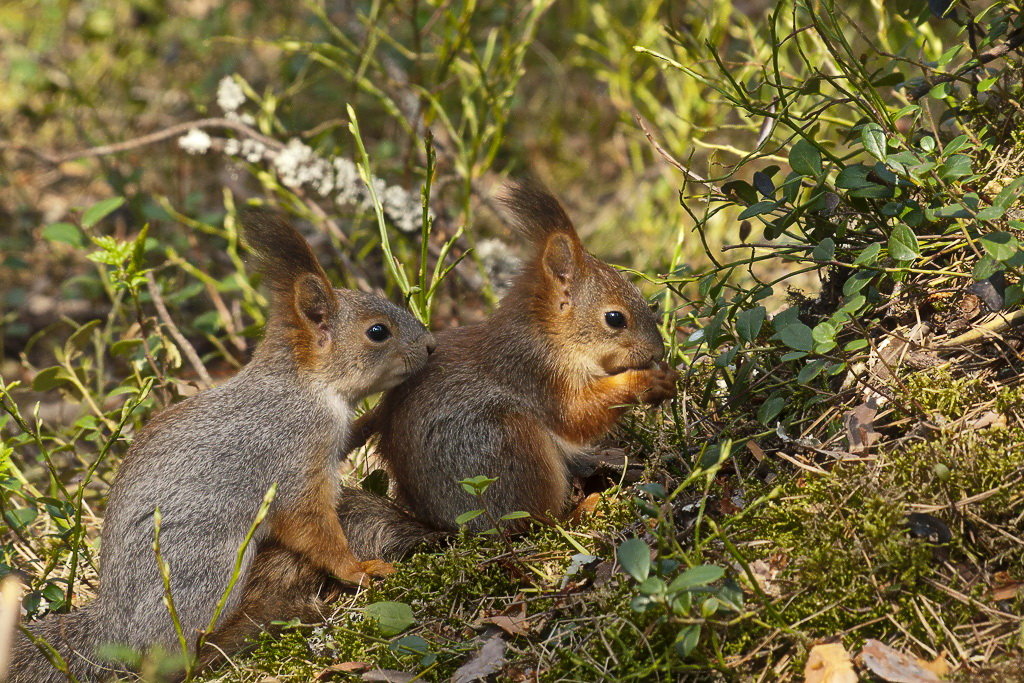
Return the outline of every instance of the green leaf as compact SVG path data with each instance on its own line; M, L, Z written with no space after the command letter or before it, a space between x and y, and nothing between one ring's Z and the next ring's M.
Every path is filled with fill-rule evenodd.
M10 509L4 512L4 518L8 525L13 528L19 530L31 523L38 517L38 511L32 507Z
M470 510L458 515L455 519L455 523L459 526L464 525L483 514L484 510Z
M812 253L812 257L817 260L824 261L828 261L832 260L835 254L835 241L830 238L825 238L815 247Z
M736 316L736 325L737 331L742 341L749 342L755 339L758 335L766 318L766 309L762 306L756 307L742 311Z
M675 641L674 646L675 651L680 657L685 658L689 656L698 645L701 633L701 624L690 624L683 627L679 632Z
M80 326L69 338L65 345L65 349L72 348L81 349L91 340L91 332L103 322L99 319L93 319Z
M884 161L886 154L886 139L884 129L878 124L873 122L865 125L861 130L861 137L862 143L867 151L874 157L880 161Z
M411 608L408 604L397 602L384 601L371 604L364 608L363 612L366 617L377 621L382 634L388 637L397 635L417 622Z
M714 582L724 576L725 570L721 567L714 565L709 565L705 564L696 566L688 569L675 578L669 585L668 591L673 593L697 587L702 587Z
M650 576L648 578L641 582L637 590L644 595L664 595L666 588L665 582L660 577Z
M39 372L33 380L32 385L33 390L38 391L48 391L69 382L69 376L64 368L60 366L52 366Z
M776 208L777 204L773 201L760 201L743 210L739 215L737 219L741 220L756 216L773 210Z
M966 176L971 174L971 160L968 156L961 154L954 154L944 161L938 169L938 173L941 178L945 180L951 180Z
M941 55L936 62L936 66L940 68L945 67L965 46L961 43L954 46Z
M989 78L979 81L977 88L978 92L981 93L988 91L999 79L998 75L995 77Z
M648 576L650 569L650 548L644 541L638 538L630 538L623 542L617 549L617 559L622 568L637 581L644 581Z
M944 154L950 155L956 152L965 146L969 140L968 136L964 134L956 137L948 143L946 145L944 149Z
M423 655L429 653L429 644L425 639L418 635L410 634L394 640L389 644L389 649L399 654L414 654Z
M993 205L1001 208L1005 210L1011 207L1019 198L1024 187L1024 175L1012 181L1002 189L993 201Z
M91 228L97 224L102 219L117 209L125 203L125 199L121 197L113 197L99 202L86 209L82 216L82 225L87 229Z
M770 426L771 421L779 415L786 403L785 399L781 397L773 397L766 400L761 406L758 411L757 416L758 421L767 426Z
M714 615L719 609L720 605L717 599L712 596L704 600L701 606L701 614L703 618L708 618Z
M899 223L894 229L888 240L888 250L891 257L899 261L910 261L920 257L920 251L918 241L915 234L905 225Z
M778 337L786 346L800 351L809 352L813 349L814 342L811 330L807 325L801 322L794 322L781 329L778 333Z
M773 198L775 191L775 187L769 175L761 171L758 171L754 173L752 178L754 187L765 197L770 199Z
M836 333L836 329L834 325L828 322L823 322L814 327L811 334L816 343L822 344L834 341Z
M1012 309L1024 299L1024 288L1019 283L1006 288L1004 296L1004 306L1008 309Z
M794 144L789 153L789 160L792 170L797 173L804 176L817 177L821 175L822 171L822 162L820 152L816 146L804 139L801 139Z
M977 281L981 281L989 278L1001 269L1000 264L989 256L985 256L977 262L972 270L972 277Z
M825 367L828 361L824 359L817 359L811 361L804 366L798 374L797 379L798 383L803 384L807 384L813 380ZM834 346L834 342L831 344Z
M997 261L1008 261L1016 255L1020 248L1019 242L1015 236L1007 232L996 232L982 236L980 240L987 254Z
M110 346L110 354L113 356L119 356L126 355L134 349L142 344L143 340L136 338L119 340Z
M525 511L514 511L503 515L498 519L508 521L532 517L530 513Z
M851 341L844 346L844 351L852 352L860 350L867 347L869 344L868 340L864 339L856 339Z
M745 204L750 205L758 202L758 195L754 187L747 183L741 180L736 180L725 183L722 187L723 192L727 195L732 195Z
M482 495L490 485L497 481L497 478L488 477L481 475L461 480L458 482L466 492L472 495Z
M72 224L64 222L59 222L48 225L42 230L42 237L52 242L62 242L77 247L84 247L87 241L79 228Z
M1005 208L994 205L992 206L986 207L977 212L976 218L981 221L998 221L1005 213Z
M875 262L881 251L881 243L873 243L866 246L854 260L854 265L871 265Z

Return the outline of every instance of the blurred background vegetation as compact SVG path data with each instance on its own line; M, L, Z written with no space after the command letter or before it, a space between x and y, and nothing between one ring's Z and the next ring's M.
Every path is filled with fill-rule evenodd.
M814 639L838 635L888 637L933 659L942 652L975 676L994 654L1021 657L1012 619L1021 597L980 610L990 587L1020 580L1019 525L1024 464L1014 391L1020 358L1008 319L1019 306L1020 78L1020 10L1013 2L965 3L721 0L659 1L307 0L299 3L190 0L9 0L0 6L0 357L4 475L0 496L5 524L0 569L26 578L28 615L81 603L95 590L96 539L107 491L126 443L152 412L225 377L244 364L260 330L264 300L249 278L237 236L236 210L246 203L268 203L293 214L338 285L382 290L440 328L475 321L492 309L520 249L491 198L506 178L535 177L562 198L591 252L628 270L663 312L666 337L685 376L680 401L655 416L634 416L612 443L647 462L642 492L612 490L620 508L582 532L594 557L614 557L619 538L638 535L665 560L587 606L545 606L567 625L590 609L613 616L599 640L551 627L520 658L552 680L570 676L566 662L596 678L667 680L675 666L723 675L796 676ZM447 672L467 653L444 629L426 627L436 593L415 563L376 596L415 604L434 660L368 639L316 654L272 649L246 675L348 656ZM949 508L953 563L903 531L907 512L932 515ZM556 586L579 545L557 536L536 540L548 554L541 564ZM950 443L950 435L987 412L1004 431ZM985 324L997 331L960 356L937 350L967 343L959 336ZM720 567L687 588L668 581L687 565ZM932 350L895 358L885 344L911 338ZM983 495L979 522L951 503ZM676 595L714 584L714 604ZM820 514L840 498L855 508L847 517ZM448 553L453 568L484 547ZM638 637L648 646L646 662L628 650ZM950 590L969 599L944 608ZM496 577L491 590L520 590ZM866 430L848 427L855 410ZM1017 453L992 465L995 451Z

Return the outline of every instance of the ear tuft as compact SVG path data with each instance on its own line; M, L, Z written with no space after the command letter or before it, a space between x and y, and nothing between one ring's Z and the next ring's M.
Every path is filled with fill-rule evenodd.
M245 209L241 215L244 241L255 256L258 270L263 274L265 282L270 290L273 309L279 309L284 306L294 306L307 320L314 320L310 315L319 315L321 321L337 309L337 304L330 282L306 241L291 224L280 215L264 209Z
M544 244L553 234L559 233L567 236L579 246L579 239L570 219L557 199L539 185L528 181L520 181L507 184L497 199L509 212L514 223L520 232L536 245Z

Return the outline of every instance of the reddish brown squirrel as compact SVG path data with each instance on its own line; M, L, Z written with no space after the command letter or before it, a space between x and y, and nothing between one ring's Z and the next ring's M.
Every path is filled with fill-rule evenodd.
M394 482L396 501L431 528L454 531L458 514L486 506L495 518L517 510L560 518L567 512L571 465L608 432L629 404L657 403L675 395L676 371L663 362L664 347L655 315L636 287L610 266L586 252L568 216L555 198L534 186L513 184L501 199L533 250L494 314L483 322L438 333L438 349L420 372L385 394L377 408L356 426L363 435L379 434L378 451ZM479 475L498 478L479 499L467 493L457 481ZM410 533L394 521L368 523L355 509L342 526L364 528L392 524L391 536ZM468 524L472 530L491 524L480 516Z
M370 575L386 575L393 568L381 561L360 562L351 551L335 510L342 493L338 473L339 453L348 434L354 404L368 395L388 389L422 367L434 345L432 336L410 313L375 295L333 288L304 239L287 223L263 212L245 218L244 238L256 255L272 297L265 337L248 365L224 385L200 393L158 415L140 432L126 455L112 487L102 533L99 594L90 604L69 614L51 616L26 628L34 637L19 636L12 653L10 681L35 683L68 680L50 661L54 648L70 673L82 681L104 680L125 670L116 662L104 661L100 647L109 644L145 651L155 646L172 653L180 649L176 629L164 600L165 591L154 552L154 512L158 507L162 517L160 544L170 575L170 593L189 648L208 625L232 575L239 550L270 486L278 486L266 517L244 555L238 581L201 656L206 661L217 651L231 652L249 634L273 619L284 619L314 604L310 575L361 583ZM289 579L279 558L284 558L304 577ZM352 527L364 545L375 535ZM281 585L302 588L302 593L282 590ZM377 516L363 505L364 514Z

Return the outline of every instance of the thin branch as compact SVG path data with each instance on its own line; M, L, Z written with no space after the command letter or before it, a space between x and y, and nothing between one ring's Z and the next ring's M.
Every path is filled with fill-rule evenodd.
M720 194L724 194L714 183L695 173L676 159L656 141L652 133L642 118L638 113L634 113L634 117L640 127L656 152L667 162L679 170L690 180L705 186Z
M0 150L9 150L33 156L49 164L57 166L69 161L119 154L183 135L193 129L224 128L233 130L276 150L284 149L283 143L265 136L250 126L238 120L217 117L202 119L176 124L161 130L139 137L120 142L57 155L42 152L32 146L15 144L8 141L0 141Z
M173 321L167 310L152 272L147 272L146 277L148 288L160 318L200 378L207 387L213 386L213 381L195 349L180 331Z

